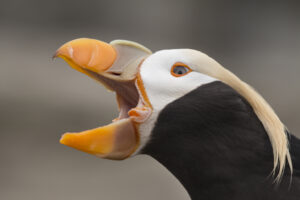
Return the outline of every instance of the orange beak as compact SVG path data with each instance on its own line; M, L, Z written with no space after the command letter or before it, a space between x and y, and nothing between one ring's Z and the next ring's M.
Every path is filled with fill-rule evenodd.
M149 54L149 50L142 51L140 44L137 49L139 56L127 58L120 55L128 45L128 41L115 42L110 44L93 39L81 38L66 43L59 48L53 57L59 57L63 59L73 68L87 75L100 82L109 89L116 92L120 110L120 116L109 125L81 132L77 133L65 133L59 141L63 144L74 148L103 158L114 159L123 159L128 157L133 154L139 145L139 134L137 130L136 116L132 117L127 113L132 113L140 100L135 84L135 79L126 79L126 68L130 69L131 73L135 70L137 71L140 59ZM135 43L130 43L129 48L134 48ZM125 60L127 65L116 60ZM119 74L114 73L113 69L117 69Z
M54 57L60 57L64 59L69 63L76 64L85 69L87 69L97 73L100 72L100 73L108 69L114 62L116 58L116 52L114 48L110 45L104 42L98 40L85 38L77 39L66 43L59 48L55 53Z
M138 144L138 137L134 125L130 119L123 119L115 122L106 126L101 127L85 131L78 133L65 133L60 140L60 143L74 148L103 158L116 159L123 159L129 156L133 153L136 148Z

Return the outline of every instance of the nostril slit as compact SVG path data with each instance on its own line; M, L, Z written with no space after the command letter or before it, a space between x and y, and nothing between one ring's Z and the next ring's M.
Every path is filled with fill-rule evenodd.
M121 74L122 73L114 72L109 72L113 75L120 76Z

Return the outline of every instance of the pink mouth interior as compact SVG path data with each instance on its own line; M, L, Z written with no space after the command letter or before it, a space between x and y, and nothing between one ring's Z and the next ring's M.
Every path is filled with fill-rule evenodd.
M126 118L129 118L128 112L132 109L143 104L142 102L142 98L140 96L135 84L135 80L123 81L117 81L98 74L94 72L87 70L86 71L102 83L104 83L107 87L116 92L117 100L119 107L119 115L117 119L114 120L118 120ZM119 76L119 74L118 74L114 74L112 75Z

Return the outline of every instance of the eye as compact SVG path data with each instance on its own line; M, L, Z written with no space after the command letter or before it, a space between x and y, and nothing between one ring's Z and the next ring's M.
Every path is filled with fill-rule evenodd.
M192 71L188 66L182 63L176 63L172 66L171 73L172 75L178 77L183 76L187 74Z

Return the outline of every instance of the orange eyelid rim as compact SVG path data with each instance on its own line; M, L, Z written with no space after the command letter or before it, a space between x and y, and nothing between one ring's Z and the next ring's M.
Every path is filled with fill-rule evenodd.
M180 62L176 62L172 67L171 70L171 74L176 77L179 77L184 76L193 71L192 70L189 66L188 66L185 64ZM189 71L188 72L184 74L180 74L179 76L179 74L175 74L173 71L175 67L177 67L178 66L182 66L186 67Z

